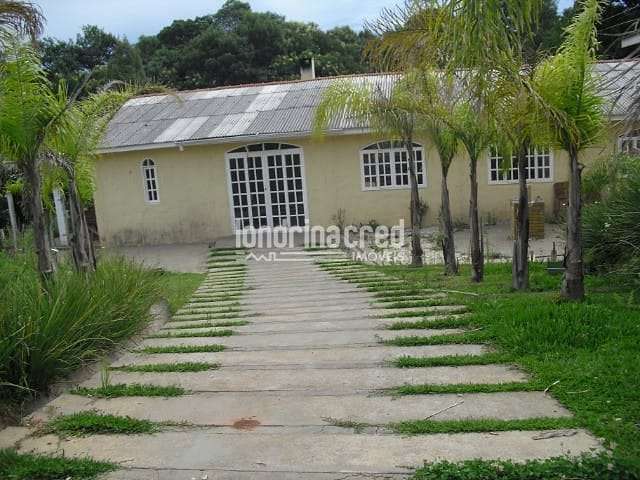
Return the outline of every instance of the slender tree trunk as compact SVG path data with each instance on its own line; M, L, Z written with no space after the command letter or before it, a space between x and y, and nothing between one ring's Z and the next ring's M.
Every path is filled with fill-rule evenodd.
M82 200L79 194L74 174L70 172L69 177L68 186L71 227L70 243L74 264L77 271L88 272L95 271L96 267L96 261L95 252L89 231Z
M412 139L407 139L405 143L408 155L409 173L410 178L411 194L410 208L412 237L411 243L412 261L412 266L423 266L422 258L423 252L421 245L420 230L420 213L419 211L420 203L415 164L415 153L413 147Z
M50 253L50 248L47 236L47 221L42 201L41 188L41 179L37 161L33 159L25 162L24 169L25 178L27 183L34 238L35 251L37 256L38 270L43 281L48 279L51 275L53 271L53 266Z
M480 236L480 223L478 207L478 193L477 170L477 156L470 158L470 204L469 217L471 238L470 243L472 270L472 275L471 280L475 282L480 282L483 280L484 260L484 254Z
M12 238L12 242L14 250L14 254L18 249L18 228L16 212L15 207L15 203L13 195L11 192L6 192L6 197L8 206L10 221Z
M569 149L570 170L569 193L569 201L567 219L567 231L566 260L565 258L566 267L561 290L561 295L565 298L573 300L584 300L584 278L582 248L581 215L581 180L582 166L578 160L578 153L576 148Z
M454 275L458 273L458 267L456 259L453 225L451 216L449 192L448 188L447 179L449 167L441 164L442 175L441 186L441 214L440 214L442 234L442 245L445 270L445 275Z
M527 186L528 154L528 144L523 144L517 153L518 171L519 194L518 205L518 214L516 222L516 235L514 239L512 267L512 285L514 289L521 290L527 290L529 285L528 247L529 231L529 202Z

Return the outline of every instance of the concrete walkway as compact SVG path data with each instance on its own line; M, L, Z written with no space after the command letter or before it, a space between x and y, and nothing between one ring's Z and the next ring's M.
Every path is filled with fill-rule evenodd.
M584 430L545 432L518 431L404 436L392 433L389 423L428 418L433 421L471 419L518 419L571 416L569 412L543 392L420 395L393 397L380 390L404 385L526 382L527 374L509 365L486 365L400 369L390 366L389 361L404 355L427 357L484 354L487 348L481 345L450 345L398 347L382 345L379 340L412 335L460 334L460 329L391 331L383 328L397 319L388 316L408 312L420 319L425 315L464 315L464 307L449 305L441 292L425 292L426 298L438 298L443 306L387 310L375 295L318 267L315 256L297 255L292 262L244 261L244 256L233 253L212 264L207 279L185 307L160 332L182 337L144 339L138 348L177 345L185 346L222 345L227 349L214 353L143 354L136 350L121 357L113 366L184 362L216 362L222 368L194 373L130 373L112 370L110 383L176 385L188 389L188 395L169 398L147 397L101 399L65 394L31 416L33 426L57 415L90 410L173 424L152 435L97 435L86 437L27 436L32 432L28 427L0 431L0 448L17 441L20 450L88 457L120 463L122 470L106 477L113 480L275 479L334 480L349 478L404 478L425 461L505 458L519 460L581 454L600 447L598 441ZM198 337L213 327L182 328L191 324L221 321L247 320L247 325L229 327L235 334L223 337ZM368 282L380 281L382 277L347 266L340 272L361 272L352 279ZM101 380L98 374L83 386L98 386Z

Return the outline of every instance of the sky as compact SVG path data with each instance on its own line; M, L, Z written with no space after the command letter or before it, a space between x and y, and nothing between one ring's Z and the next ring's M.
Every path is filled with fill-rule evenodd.
M40 6L47 20L45 35L65 40L75 37L83 25L91 24L100 26L105 30L120 36L125 36L134 43L140 35L156 34L159 30L176 19L186 19L213 13L223 4L225 0L31 0ZM271 11L283 15L290 20L315 22L325 29L337 26L348 25L359 31L366 19L375 19L383 7L393 7L398 0L248 0L254 11ZM559 0L560 10L570 5L574 0Z

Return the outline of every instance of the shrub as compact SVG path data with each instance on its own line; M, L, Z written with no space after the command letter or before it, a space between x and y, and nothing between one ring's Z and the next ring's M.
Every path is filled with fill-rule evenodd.
M596 167L586 178L587 185L593 185L590 190L598 190L600 200L585 207L583 215L585 258L587 265L593 269L610 271L615 270L621 273L636 275L640 272L640 202L640 157L617 155L608 160L605 164Z
M15 398L21 394L45 391L53 381L72 372L86 363L102 356L117 343L139 332L148 323L150 306L159 298L158 274L121 258L106 258L101 260L97 272L90 274L75 273L68 265L62 265L42 290L30 254L11 257L0 253L0 398Z

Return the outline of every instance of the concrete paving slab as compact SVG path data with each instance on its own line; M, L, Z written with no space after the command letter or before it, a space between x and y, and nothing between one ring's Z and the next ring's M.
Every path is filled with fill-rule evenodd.
M333 434L311 434L291 432L262 434L243 431L233 434L221 434L216 429L166 431L153 435L109 435L69 438L58 441L57 437L47 436L25 440L21 450L53 453L63 451L70 457L90 456L95 459L120 463L129 467L164 469L189 469L274 472L329 472L406 473L428 461L444 460L457 461L473 458L489 460L507 458L519 461L587 453L599 448L598 442L584 430L576 430L573 436L559 436L541 440L531 441L540 432L512 432L417 436L411 437L368 434L355 435Z
M258 391L299 391L333 394L367 392L404 385L524 382L528 377L522 372L509 365L481 365L479 366L419 368L415 369L375 368L319 369L310 368L280 369L264 369L222 370L192 373L131 373L119 371L111 371L111 380L114 384L121 383L151 383L164 386L176 385L191 391L241 392ZM89 386L98 386L101 378L97 375L82 385Z
M267 392L253 393L233 393L196 393L186 397L154 398L135 397L131 398L95 399L66 394L61 396L29 417L31 421L48 421L56 416L94 409L107 414L126 416L158 422L187 422L194 425L232 427L237 420L243 418L257 419L262 427L271 426L323 426L331 423L330 418L374 425L384 425L396 422L428 418L433 420L500 419L508 420L545 417L567 417L572 415L554 399L542 392L523 392L480 394L411 396L392 398L385 396L343 395L285 395Z
M214 480L401 480L410 478L407 474L393 473L378 474L353 472L347 473L343 472L323 473L295 472L286 472L276 471L272 472L252 471L225 470L165 469L130 469L128 470L121 470L99 477L99 480Z
M403 356L435 357L453 355L479 355L489 352L485 345L461 344L411 347L394 347L381 345L357 347L353 346L325 348L285 349L226 350L222 352L208 353L166 354L145 354L127 353L115 362L114 366L134 364L189 362L209 362L218 363L225 367L235 367L244 366L256 368L261 367L269 368L273 367L304 366L315 368L341 368L365 366L385 366L388 362Z
M374 345L380 341L392 339L397 337L422 336L427 337L441 335L461 334L465 330L457 329L428 329L424 330L401 330L397 331L385 330L356 330L346 333L342 331L317 332L299 333L241 334L225 337L198 337L176 338L147 338L140 344L144 346L189 345L205 345L213 343L221 344L230 347L258 348L295 347L368 345ZM184 330L180 333L186 333L190 330Z

